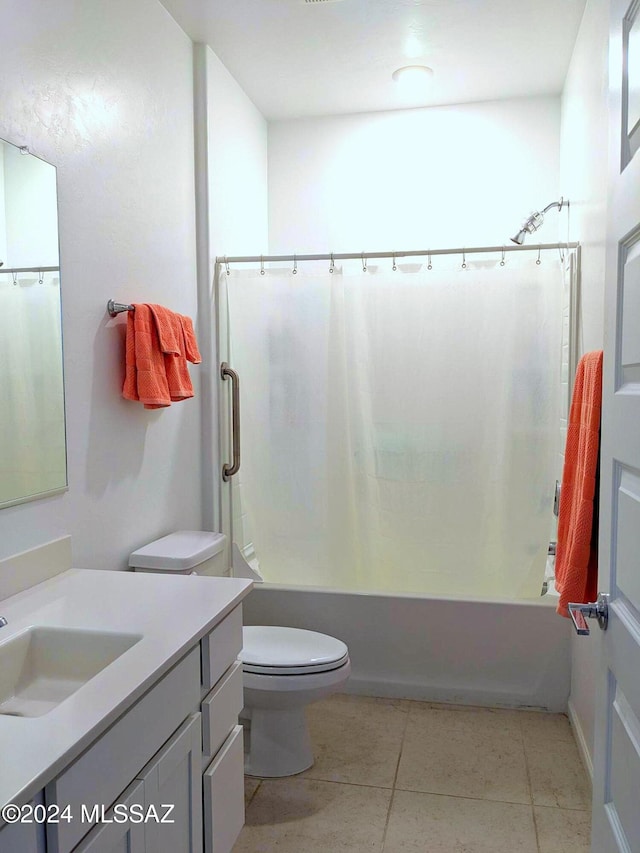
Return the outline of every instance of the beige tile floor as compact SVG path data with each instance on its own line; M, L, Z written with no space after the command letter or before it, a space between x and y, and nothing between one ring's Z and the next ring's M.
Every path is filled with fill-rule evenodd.
M566 716L432 704L419 702L338 695L309 707L308 714L316 759L313 767L298 776L275 780L246 779L246 824L232 853L403 853L588 853L590 832L590 790Z

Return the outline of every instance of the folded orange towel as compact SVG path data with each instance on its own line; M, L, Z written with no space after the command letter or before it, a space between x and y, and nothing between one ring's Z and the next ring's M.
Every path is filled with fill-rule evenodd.
M194 397L193 389L186 362L187 358L194 363L200 363L201 359L190 318L174 313L159 305L138 303L128 315L126 345L126 366L123 396L128 399L141 401L149 409L169 406L172 402Z
M567 603L594 601L597 593L597 492L602 394L602 350L584 354L578 365L570 411L565 453L558 525L557 553L555 566L556 588L560 594L557 613L569 617Z

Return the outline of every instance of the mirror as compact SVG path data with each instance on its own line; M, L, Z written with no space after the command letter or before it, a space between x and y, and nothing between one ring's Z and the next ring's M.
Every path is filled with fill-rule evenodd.
M52 494L67 488L60 286L56 176L56 168L24 150L0 139L0 349L2 356L0 371L0 508Z

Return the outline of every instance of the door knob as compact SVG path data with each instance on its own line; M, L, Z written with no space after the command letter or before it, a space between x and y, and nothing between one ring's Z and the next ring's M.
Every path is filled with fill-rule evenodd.
M584 604L576 603L568 603L569 614L572 620L578 635L590 635L590 630L585 618L596 618L601 630L606 630L608 622L608 607L609 595L604 593L599 593L596 602Z

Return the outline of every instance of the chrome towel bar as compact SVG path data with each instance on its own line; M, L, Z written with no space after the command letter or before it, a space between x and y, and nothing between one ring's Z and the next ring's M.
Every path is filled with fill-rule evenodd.
M135 310L134 306L130 304L119 303L114 301L113 299L109 299L107 305L107 309L110 316L114 317L121 313Z

